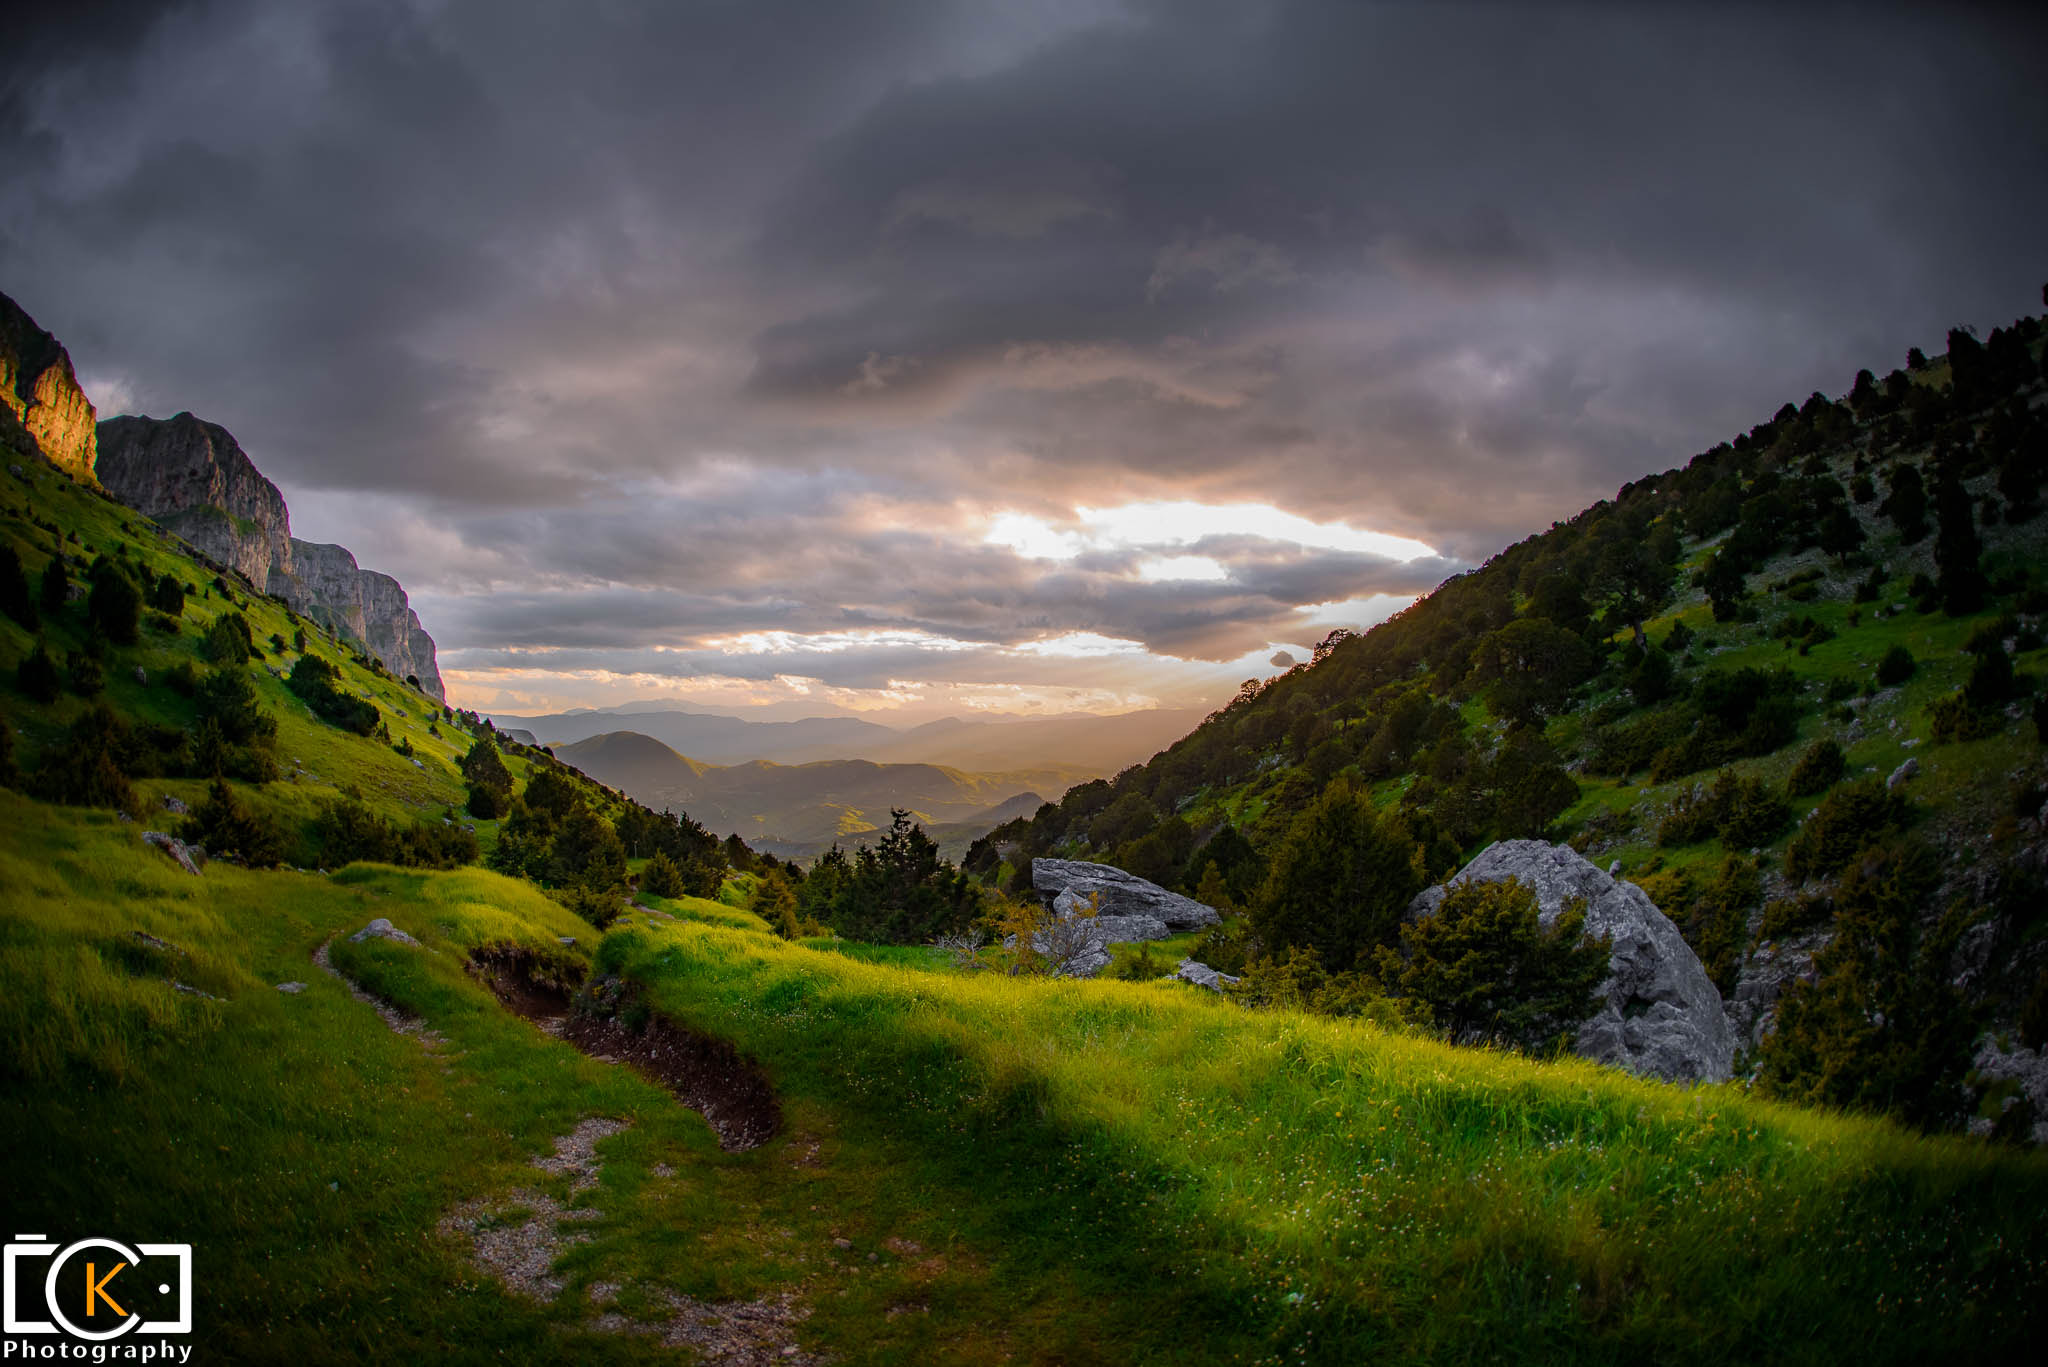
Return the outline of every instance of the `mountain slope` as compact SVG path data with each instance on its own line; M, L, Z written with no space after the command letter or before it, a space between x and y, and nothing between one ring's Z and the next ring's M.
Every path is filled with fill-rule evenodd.
M598 780L653 806L685 810L715 830L737 832L752 846L785 856L814 856L834 843L849 844L888 826L892 809L910 810L925 825L976 823L978 836L1014 811L996 815L988 809L1040 790L1062 790L1081 774L1050 768L1000 774L975 774L927 764L879 764L864 760L830 760L791 766L758 760L730 766L707 765L678 753L652 737L632 732L612 732L555 748L556 757Z
M110 494L161 523L207 557L231 569L256 590L275 595L335 633L361 643L399 677L416 677L429 696L444 697L433 644L396 579L360 568L346 548L293 539L286 502L226 429L183 411L168 420L122 415L98 424L98 473Z
M1561 838L1637 880L1681 927L1716 979L1762 1083L1782 1094L1898 1109L1931 1124L2048 1135L2048 1100L1996 1079L2034 1074L2048 1040L2048 922L2041 914L2048 835L2043 829L2048 519L2040 514L2048 464L2042 320L2029 317L1984 339L1954 331L1946 357L1878 377L1864 371L1841 401L1815 394L1738 437L1510 548L1363 636L1333 635L1308 664L1247 690L1142 769L1069 792L1054 811L998 829L969 864L1022 879L1033 854L1105 859L1188 890L1213 861L1260 926L1260 880L1282 864L1303 816L1343 784L1397 817L1433 881L1499 837ZM1207 843L1226 828L1245 836L1211 860ZM1777 1029L1795 999L1796 1033Z

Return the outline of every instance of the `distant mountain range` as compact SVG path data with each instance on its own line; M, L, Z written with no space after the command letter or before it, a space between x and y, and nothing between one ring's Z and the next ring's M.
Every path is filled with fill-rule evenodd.
M657 710L640 702L606 710L582 710L542 716L492 715L498 728L529 731L544 745L559 746L626 729L655 739L674 750L708 764L732 764L755 759L797 765L827 760L867 759L880 764L940 765L982 774L1051 769L1078 771L1077 781L1104 776L1148 759L1200 723L1199 713L1158 709L1105 717L1089 714L1011 720L947 718L904 730L853 717L810 717L796 720L756 721L686 710Z
M785 857L806 858L832 846L866 843L889 824L892 808L906 809L956 858L973 839L1006 820L1035 812L1048 793L1055 796L1090 776L1085 770L1055 765L1002 773L969 773L941 765L844 759L791 764L754 760L732 765L711 764L680 753L657 738L634 731L613 731L554 747L557 757L593 778L654 807L684 811L717 833L738 832L752 847Z

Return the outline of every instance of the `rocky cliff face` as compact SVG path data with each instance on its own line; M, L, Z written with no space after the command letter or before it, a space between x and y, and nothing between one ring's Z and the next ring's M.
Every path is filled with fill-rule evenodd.
M44 457L79 480L90 483L94 480L96 453L95 411L78 385L68 354L52 335L42 330L12 299L0 293L0 400L15 423L26 432Z
M167 420L129 416L113 418L99 424L98 474L103 485L117 498L156 520L211 558L235 569L261 590L274 573L292 572L288 509L279 491L257 468L225 429L183 412Z
M417 676L424 691L438 700L444 696L431 637L425 632L402 587L388 575L362 569L344 547L299 541L290 535L289 512L282 496L225 429L182 412L171 419L120 417L98 424L98 476L111 494L167 527L210 558L234 569L260 590L278 596L302 614L339 635L361 643L398 677Z
M361 641L398 677L417 676L422 689L438 700L444 696L431 637L425 632L402 587L390 576L360 569L352 554L342 546L291 540L291 570L273 573L267 587L298 611L336 633Z

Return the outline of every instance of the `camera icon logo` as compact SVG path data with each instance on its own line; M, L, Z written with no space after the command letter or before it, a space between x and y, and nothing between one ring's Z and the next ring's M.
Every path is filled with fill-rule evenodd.
M137 1331L146 1334L186 1334L192 1331L191 1245L182 1243L139 1243L132 1246L109 1238L89 1237L61 1247L43 1235L25 1234L4 1245L4 1330L8 1335L63 1334L90 1341L106 1341Z

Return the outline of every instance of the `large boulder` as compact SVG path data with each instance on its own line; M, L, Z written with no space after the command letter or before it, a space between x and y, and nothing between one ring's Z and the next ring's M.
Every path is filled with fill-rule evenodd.
M1217 909L1166 889L1115 867L1081 861L1035 858L1032 864L1033 887L1049 906L1058 907L1064 894L1073 894L1066 904L1072 908L1075 899L1086 900L1090 894L1098 894L1098 910L1104 917L1150 917L1174 932L1193 930L1220 922Z
M1601 987L1603 1004L1578 1030L1576 1052L1585 1057L1662 1080L1719 1082L1732 1075L1734 1040L1718 990L1676 927L1637 885L1611 877L1566 846L1531 840L1509 840L1492 844L1449 881L1420 893L1408 909L1411 919L1434 913L1451 884L1517 879L1535 892L1542 924L1548 927L1573 899L1585 899L1587 932L1612 937L1610 974Z

